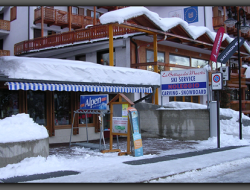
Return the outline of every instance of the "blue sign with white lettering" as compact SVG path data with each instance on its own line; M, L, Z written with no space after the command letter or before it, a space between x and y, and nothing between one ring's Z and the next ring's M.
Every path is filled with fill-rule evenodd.
M198 21L198 7L196 6L191 6L193 7L184 8L184 20L189 23L199 22Z
M108 108L107 104L108 102L108 95L106 94L99 94L97 95L81 95L80 98L80 109L97 110L107 110Z

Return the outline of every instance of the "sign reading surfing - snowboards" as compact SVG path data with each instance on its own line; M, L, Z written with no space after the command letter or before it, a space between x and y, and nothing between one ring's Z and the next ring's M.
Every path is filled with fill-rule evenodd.
M106 94L99 94L97 95L81 95L80 98L80 109L97 110L107 110L108 108L107 104L108 102L108 95Z
M139 130L138 113L136 109L132 107L128 107L127 109L129 114L128 113L130 121L133 131L133 137L135 152L135 157L142 156L143 156L143 151L141 135L139 132Z

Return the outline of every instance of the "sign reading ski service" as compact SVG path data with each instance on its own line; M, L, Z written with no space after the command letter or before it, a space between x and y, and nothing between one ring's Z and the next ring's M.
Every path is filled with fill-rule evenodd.
M107 105L108 101L108 95L106 94L99 94L97 95L81 95L80 98L80 109L97 110L106 110L108 109Z
M206 70L202 68L200 69L192 69L182 70L162 71L161 74L161 96L191 96L196 95L194 96L201 95L206 95L207 93L207 70Z

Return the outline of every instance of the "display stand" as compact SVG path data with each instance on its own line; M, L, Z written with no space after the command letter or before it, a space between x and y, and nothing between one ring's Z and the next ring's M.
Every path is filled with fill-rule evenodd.
M75 111L74 112L73 120L72 124L70 137L69 146L70 149L71 145L71 144L81 146L88 148L97 149L99 148L100 151L106 149L105 141L104 136L103 121L103 117L107 111L108 110L87 110L79 109ZM73 128L80 128L78 127L72 127L74 126L75 114L85 114L86 127L87 143L72 143L71 140L73 133ZM88 124L86 115L88 114L96 114L100 115L99 117L100 125L100 138L99 147L97 144L91 143L88 142ZM101 139L103 139L103 146L101 143Z
M100 152L104 153L111 152L119 152L118 155L127 155L131 154L130 143L131 145L131 129L130 122L128 118L128 113L127 108L135 104L127 98L124 94L120 93L119 92L108 104L110 107L110 146L109 150L103 150ZM114 135L118 136L118 135L127 137L127 152L123 152L122 153L120 149L113 149L113 137Z

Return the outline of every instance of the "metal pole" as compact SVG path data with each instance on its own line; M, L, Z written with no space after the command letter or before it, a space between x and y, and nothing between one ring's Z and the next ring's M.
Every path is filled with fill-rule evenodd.
M87 118L87 114L85 112L85 118L86 128L87 140L87 144L88 142L88 129Z
M74 112L72 125L71 129L71 133L70 138L69 149L71 146L71 138L73 134L73 128L75 116L75 112Z
M238 45L238 59L239 75L239 138L242 139L242 124L241 119L242 111L242 107L241 103L242 105L241 96L241 73L240 58L240 48L239 44L240 44L239 38L240 22L240 17L239 20L237 23L237 29Z
M219 96L219 92L221 91L216 91L217 95L217 148L220 148L220 115L219 108L220 110Z

